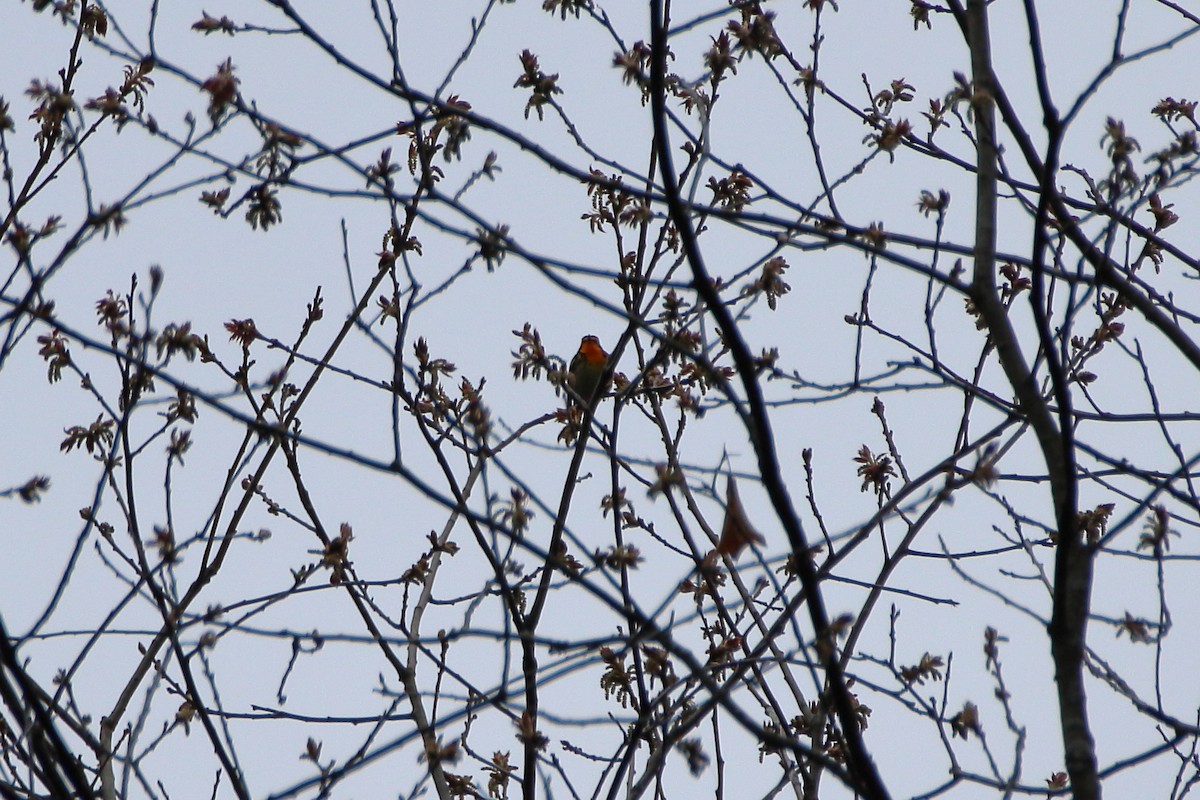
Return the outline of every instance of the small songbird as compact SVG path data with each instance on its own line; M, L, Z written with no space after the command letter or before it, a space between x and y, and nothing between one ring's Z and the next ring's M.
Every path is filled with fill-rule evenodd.
M604 395L611 380L611 370L608 361L610 356L603 348L595 335L587 335L582 338L578 351L572 359L569 366L571 385L577 395L590 405ZM569 396L569 405L579 405L579 399Z

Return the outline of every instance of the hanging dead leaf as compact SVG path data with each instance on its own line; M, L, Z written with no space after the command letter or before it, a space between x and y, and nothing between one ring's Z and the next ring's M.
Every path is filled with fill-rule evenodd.
M721 534L715 552L720 555L728 556L732 559L736 559L747 545L765 543L764 537L755 530L748 519L738 493L734 478L730 475L727 480L726 511Z

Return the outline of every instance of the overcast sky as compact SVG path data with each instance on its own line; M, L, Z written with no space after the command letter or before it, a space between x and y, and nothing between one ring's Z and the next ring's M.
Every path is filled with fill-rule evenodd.
M389 146L406 193L409 105L333 63L266 2L174 3L157 5L154 84L144 102L165 137L107 123L20 219L31 226L61 214L66 230L36 249L34 268L45 268L90 211L137 191L122 231L92 236L42 290L66 326L103 341L94 308L105 292L146 294L154 264L165 276L150 325L189 322L227 365L238 366L241 351L222 326L251 318L262 336L292 343L319 286L325 313L300 351L319 359L374 276L391 215L362 174ZM409 263L423 289L403 345L410 363L417 337L458 368L446 385L481 384L499 438L563 405L549 382L513 380L514 331L531 322L552 354L567 360L587 332L611 347L627 326L613 281L623 249L589 230L587 188L501 137L476 128L460 159L444 162L441 189L471 211L427 203L414 231L423 248ZM610 31L591 18L561 20L530 0L505 5L456 1L400 4L400 59L409 85L443 99L455 95L577 170L616 171L595 156L624 165L631 186L650 169L650 109L612 65L614 52L650 37L644 3L609 3ZM812 542L821 538L806 500L802 449L812 448L823 518L832 533L854 532L876 509L854 471L857 449L886 450L868 391L834 401L818 387L850 380L856 352L868 377L914 357L899 343L848 325L871 278L870 316L882 328L922 341L925 277L847 248L811 248L812 239L783 250L790 289L773 312L757 301L740 322L753 352L777 346L780 370L813 385L764 380L785 480ZM46 609L76 547L82 555L53 616L21 651L41 681L70 666L128 587L130 571L93 530L81 541L80 509L92 506L102 470L87 454L58 452L65 430L104 413L74 375L49 384L33 325L0 371L0 490L46 474L52 487L41 504L0 499L0 616L13 634L25 634ZM318 573L306 591L272 602L321 551L314 536L256 501L238 530L270 530L269 541L241 540L191 612L253 598L242 631L222 637L210 660L225 711L252 714L257 706L313 716L379 714L390 705L377 677L388 670L344 592ZM397 583L449 516L402 477L347 459L347 452L386 466L395 456L391 351L397 331L372 298L364 317L303 409L303 434L343 454L303 449L302 470L325 528L353 525L352 559L361 580L391 582L373 594L382 620L404 618L417 594ZM1048 643L1039 620L957 575L943 559L909 556L898 569L866 630L859 652L889 656L888 605L898 606L896 661L913 665L926 652L954 658L947 716L973 699L1006 775L1014 747L982 655L984 627L999 628L1015 718L1028 732L1021 780L1035 786L1063 767ZM821 13L820 80L857 110L897 79L914 93L903 114L924 137L929 99L943 97L970 68L967 50L949 14L914 31L908 2L845 0ZM831 181L866 163L835 192L847 224L932 240L936 221L917 210L921 190L951 193L943 239L969 248L973 235L973 176L906 148L871 158L870 131L851 109L819 94L816 133ZM784 91L803 99L790 66L752 56L720 91L696 199L711 202L706 182L739 165L780 196L808 207L821 193L808 132ZM296 172L304 186L281 190L282 222L268 231L252 230L240 209L221 219L200 202L201 192L250 187L246 174L226 181L223 163L253 157L261 139L242 116L211 137L207 95L174 71L203 81L230 57L245 103L310 139L296 154L339 151ZM1102 143L1106 117L1124 120L1145 156L1168 145L1172 135L1148 113L1163 97L1194 98L1200 49L1191 37L1118 70L1082 107L1063 143L1064 162L1101 178L1110 165ZM619 749L625 709L603 696L592 650L542 656L572 666L541 697L552 752L590 797L604 765L570 752L563 740L607 758ZM18 181L35 158L29 80L56 80L74 31L26 2L0 5L0 89L18 129L5 135ZM1200 626L1186 605L1195 566L1181 560L1170 567L1173 628L1162 652L1115 636L1115 625L1093 622L1091 643L1148 698L1161 668L1169 713L1194 718ZM322 762L412 735L411 722L392 722L368 743L368 726L230 722L253 796L285 791L315 772L298 760L308 736L327 742ZM1110 61L1119 2L1055 0L1038 4L1052 94L1064 111ZM501 454L474 491L471 507L493 517L517 479L548 506L536 509L529 537L545 547L571 454L553 422L537 425ZM855 690L873 710L866 741L897 798L932 789L948 768L936 727L865 684ZM691 571L669 503L627 476L630 499L664 541L634 529L628 537L647 557L631 588L647 612L672 604L676 636L705 658L688 601L675 593ZM202 404L193 447L176 471L168 509L180 542L207 529L245 429ZM680 454L708 521L720 528L724 469L755 476L759 465L738 417L725 406L689 421ZM143 596L116 617L73 679L79 707L96 721L107 712L162 618ZM913 390L881 394L909 473L921 475L950 452L962 412L962 392ZM519 654L487 636L505 628L499 602L432 606L421 632L474 626L481 635L454 644L452 666L486 691L520 678ZM968 488L913 543L922 552L983 553L1004 546L1015 525L993 497ZM148 2L109 1L109 35L81 49L78 103L120 83L127 56L149 52ZM1045 142L1020 2L997 0L990 9L995 70L1039 146ZM1097 564L1096 615L1157 615L1155 565L1130 559L1142 527L1135 523ZM314 30L386 84L391 68L368 3L296 3ZM1039 615L1051 605L1038 568L1053 570L1052 549L959 561L964 571ZM586 455L568 524L577 557L613 544L613 522L598 511L611 486L608 460L597 450ZM145 763L177 798L211 787L217 765L202 731L170 736ZM580 588L555 589L541 635L573 642L616 636L627 621ZM1091 683L1102 767L1162 741L1124 700ZM747 283L777 242L712 219L700 242L712 274ZM1143 347L1164 411L1189 411L1200 383L1171 347L1137 319L1124 320ZM1098 359L1092 396L1106 412L1148 411L1151 403L1137 363L1112 349ZM719 3L680 2L674 19L708 18L674 37L672 70L691 81L704 77L703 53L728 20ZM743 479L741 494L767 545L741 562L741 581L776 580L788 546L760 485ZM1081 436L1152 470L1179 467L1156 426L1081 428ZM408 795L424 770L411 744L347 780L342 796ZM779 778L747 736L727 735L726 797L766 796ZM1193 25L1162 2L1130 1L1123 54L1171 40ZM984 341L952 292L939 319L941 357L969 377ZM465 525L451 534L464 550L448 562L434 595L443 602L478 591L491 572ZM155 440L134 477L144 529L166 524L165 439ZM664 450L654 421L630 410L620 423L629 471L651 481ZM572 134L554 109L526 115L519 54L528 48L557 79ZM1179 761L1162 759L1112 782L1109 796L1168 797ZM779 33L801 63L811 63L814 14L795 3L774 3ZM448 497L440 466L409 419L399 426L404 465ZM478 225L506 225L513 241L552 270L512 252L493 270L473 256ZM174 718L179 699L146 680L139 687L145 746ZM1197 191L1188 183L1169 197L1184 222L1164 235L1185 252L1197 253ZM1030 215L1006 199L1000 217L998 250L1029 256ZM1045 484L1013 479L997 491L1031 518L1051 519ZM509 719L481 711L474 755L518 748ZM172 376L223 397L233 386L213 365L175 361ZM76 343L71 354L106 396L119 384L113 361ZM1023 436L1001 466L1013 478L1045 471L1032 434ZM1169 258L1153 285L1188 306L1194 276ZM266 474L264 490L293 513L303 512L281 457ZM277 696L297 635L317 629L330 641L287 674L286 704ZM831 615L858 611L866 594L861 584L823 583ZM174 393L164 382L132 427L139 438L155 432ZM676 758L667 797L714 791L714 769L694 780ZM835 575L873 583L882 547L860 549ZM1080 509L1116 500L1120 519L1134 506L1097 481L1081 488ZM204 13L265 29L228 36L191 30ZM1175 555L1194 555L1195 509L1180 503ZM251 379L262 383L287 357L258 341ZM966 771L990 773L978 740L954 744ZM974 151L952 121L937 143L970 163ZM202 543L185 552L172 580L186 589L199 565ZM129 536L110 488L102 489L98 516ZM202 144L142 186L189 134ZM1174 433L1184 460L1197 453L1196 435L1184 425ZM3 293L4 313L29 285L20 271ZM1007 138L1003 163L1024 180L1030 175ZM1005 399L1012 396L993 360L984 382ZM1059 180L1073 197L1086 196L1084 180L1065 169ZM865 681L894 688L886 671L859 662ZM976 437L1003 417L981 408L972 424ZM464 686L447 677L447 714L459 708ZM252 438L238 481L267 447ZM747 210L797 216L769 198ZM616 368L633 377L638 369L631 345ZM500 171L471 181L493 151ZM421 683L430 690L437 673L422 656ZM288 378L302 386L312 368L301 363ZM879 385L920 383L916 370ZM534 554L516 551L523 571L536 567ZM904 255L929 264L930 252L908 247ZM463 481L468 469L455 455L448 466ZM470 756L456 771L482 774ZM611 426L611 401L596 416ZM457 62L486 16L467 59ZM711 319L698 329L715 344Z

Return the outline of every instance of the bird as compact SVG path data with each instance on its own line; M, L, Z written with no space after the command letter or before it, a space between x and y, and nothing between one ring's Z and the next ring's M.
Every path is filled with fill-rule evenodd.
M569 365L570 383L577 397L569 397L569 405L589 406L604 395L611 380L611 370L609 366L609 354L603 349L597 336L588 334L583 337L577 351Z

